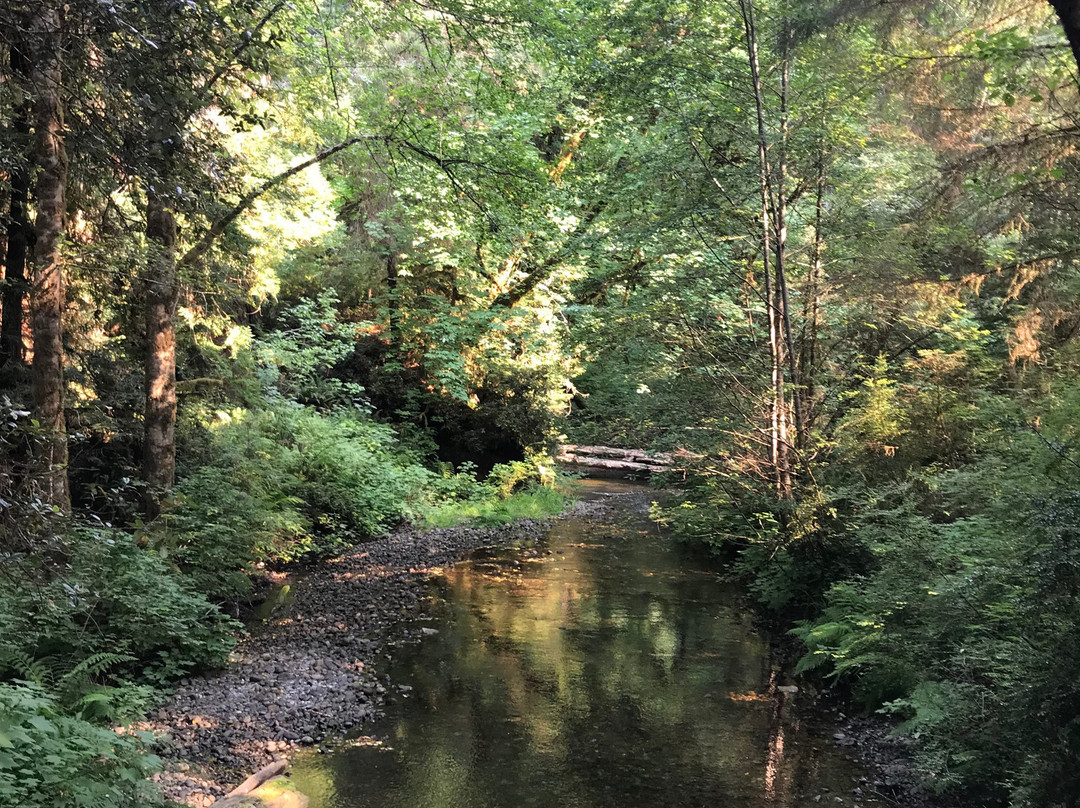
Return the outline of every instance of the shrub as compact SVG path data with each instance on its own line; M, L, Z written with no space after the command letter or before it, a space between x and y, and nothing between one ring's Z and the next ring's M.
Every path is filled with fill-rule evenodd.
M163 682L197 668L222 663L233 645L232 632L238 627L172 568L158 552L138 547L131 534L104 527L71 530L64 538L61 560L57 562L55 548L50 556L23 556L13 561L0 580L0 650L33 658L52 657L72 666L101 651L130 657L124 667L130 673L150 681Z
M444 469L444 477L434 485L432 495L423 510L424 522L433 527L448 527L467 522L483 525L501 525L523 518L542 518L562 511L566 504L569 480L557 477L555 472L541 456L535 456L526 461L496 465L484 481L477 481L471 464L464 464L456 474Z
M1065 806L1080 789L1075 761L1080 755L1080 598L1080 494L1056 461L1049 464L1029 434L1014 434L979 462L956 470L913 473L911 480L890 490L877 489L858 511L859 534L873 551L876 562L865 574L833 586L822 614L794 629L809 649L798 670L818 669L849 683L860 702L901 718L898 730L918 738L916 759L928 782L939 790L957 786L1017 805Z
M325 554L353 542L380 535L396 523L417 514L436 477L432 473L397 451L394 431L362 415L339 412L320 414L310 408L284 404L264 411L240 411L224 418L214 427L214 451L205 463L178 486L174 508L151 532L153 543L172 555L203 591L219 597L245 592L250 565L260 561L287 562L312 554Z
M286 326L267 333L254 343L254 354L265 393L271 401L289 401L317 407L321 410L367 408L363 388L356 383L338 378L332 372L333 368L352 354L355 348L357 325L339 321L336 309L339 301L333 289L324 291L316 300L304 299L282 313L280 326Z
M63 713L53 697L36 684L22 682L0 683L0 805L28 808L150 808L164 804L159 791L146 778L160 766L160 760L144 751L147 737L141 733L124 735Z

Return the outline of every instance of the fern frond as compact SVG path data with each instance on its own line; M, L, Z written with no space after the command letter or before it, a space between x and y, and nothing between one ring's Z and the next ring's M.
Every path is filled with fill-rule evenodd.
M135 658L129 655L106 652L99 652L85 658L68 671L59 677L58 685L64 687L81 682L88 682L113 667L120 664L133 661Z
M10 672L16 676L43 687L51 684L50 670L44 658L36 659L24 651L17 649L5 649L0 652L0 671Z

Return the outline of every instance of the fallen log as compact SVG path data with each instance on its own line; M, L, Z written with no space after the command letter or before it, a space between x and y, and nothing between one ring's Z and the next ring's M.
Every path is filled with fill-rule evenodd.
M256 789L267 781L285 771L288 766L288 759L282 758L267 765L249 777L242 783L226 795L226 797L236 797L248 794Z
M658 473L671 470L668 466L624 460L616 460L565 454L561 454L555 458L561 463L586 467L622 471L652 473Z
M680 448L672 452L649 452L639 449L626 449L615 447L568 444L558 445L556 461L565 464L601 470L622 471L637 473L659 473L676 469L685 465L690 461L703 459L704 455L697 454Z
M650 454L640 449L625 449L613 447L602 446L560 445L560 454L565 454L588 457L610 458L632 462L642 462L654 465L670 465L673 457L667 453L660 453Z

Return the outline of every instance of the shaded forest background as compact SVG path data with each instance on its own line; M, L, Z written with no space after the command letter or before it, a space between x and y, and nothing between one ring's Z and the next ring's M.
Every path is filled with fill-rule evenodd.
M239 627L232 618L266 567L324 555L402 523L494 522L561 507L550 452L558 441L688 451L668 480L679 500L655 514L683 537L714 549L806 647L799 671L841 682L862 706L896 714L928 785L983 805L1075 806L1080 790L1080 457L1076 452L1080 310L1080 125L1074 44L1080 17L1067 2L804 0L797 2L353 2L4 2L0 4L0 219L4 274L0 334L0 801L24 805L152 805L150 739L109 729L142 716L171 680L224 662Z

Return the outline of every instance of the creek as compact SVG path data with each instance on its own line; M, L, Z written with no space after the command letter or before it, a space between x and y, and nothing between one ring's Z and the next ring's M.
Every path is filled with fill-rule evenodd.
M648 488L609 481L585 481L585 498L608 498L615 506L601 517L573 517L557 521L537 547L478 552L431 580L424 641L394 658L387 668L394 696L384 716L368 733L321 754L311 750L294 759L293 780L315 808L549 808L660 808L873 805L874 800L855 791L867 773L832 742L832 727L801 718L798 701L739 587L723 581L716 567L663 533L647 517Z

